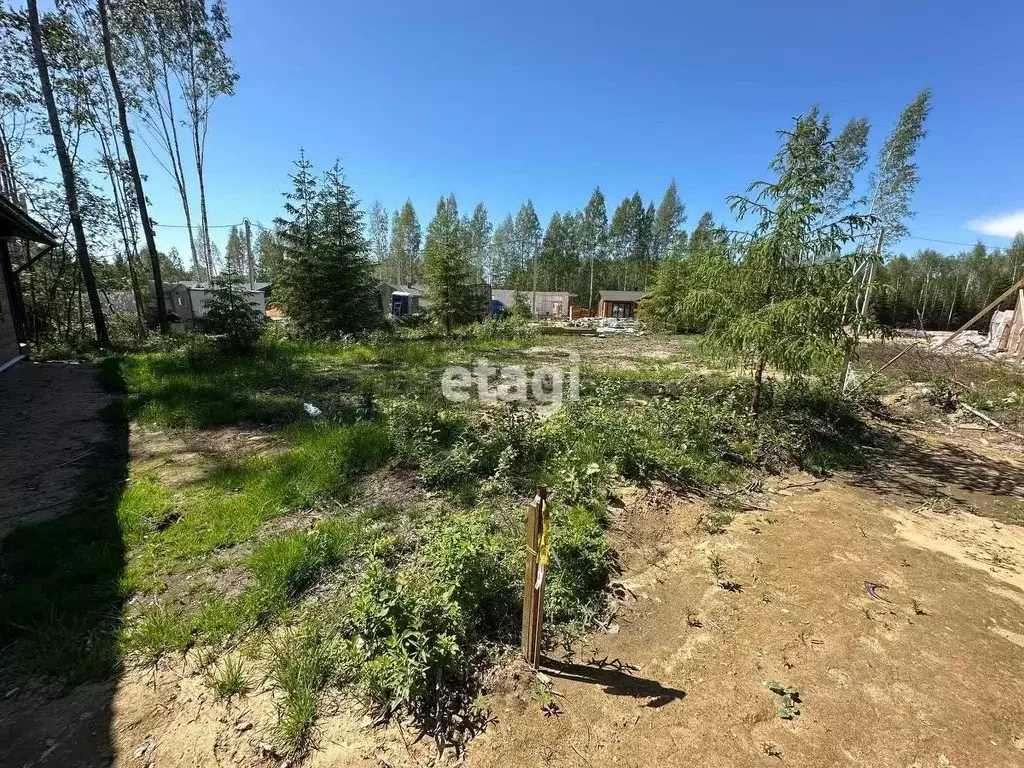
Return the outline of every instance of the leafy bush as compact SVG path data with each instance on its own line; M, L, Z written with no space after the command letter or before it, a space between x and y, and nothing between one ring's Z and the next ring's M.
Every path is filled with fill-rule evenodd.
M420 554L425 566L451 590L452 598L472 623L476 633L507 633L519 620L521 578L524 565L521 530L503 531L496 526L493 516L483 509L451 516L428 532L425 545Z
M348 667L359 688L376 711L389 715L405 709L425 725L434 725L437 696L463 685L467 671L464 649L468 629L466 616L452 597L451 590L423 568L412 566L395 569L378 559L370 565L352 596L345 634L350 637Z
M223 336L225 344L229 350L236 351L252 350L260 339L265 320L249 303L244 293L228 279L216 284L207 300L204 328L211 333Z
M460 514L433 524L419 553L398 568L383 558L379 548L352 595L342 633L348 637L348 676L376 711L388 715L404 710L433 733L449 734L459 727L453 716L464 716L473 702L476 643L490 633L507 638L510 629L518 623L522 560L520 551L484 511Z
M421 470L425 485L429 488L457 488L474 480L477 457L473 444L463 439L447 451L429 453L421 461Z
M396 398L383 405L385 422L388 433L399 455L412 459L417 459L434 454L438 450L452 447L468 430L468 418L463 411L433 407L431 403L411 398Z

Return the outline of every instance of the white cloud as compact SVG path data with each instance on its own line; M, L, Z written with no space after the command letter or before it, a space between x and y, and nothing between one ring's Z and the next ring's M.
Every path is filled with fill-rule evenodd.
M1003 215L974 219L968 222L967 226L971 229L985 235L1012 238L1019 232L1024 232L1024 210Z

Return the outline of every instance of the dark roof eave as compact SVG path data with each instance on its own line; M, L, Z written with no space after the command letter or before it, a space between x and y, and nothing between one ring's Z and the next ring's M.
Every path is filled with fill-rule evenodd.
M0 194L0 237L15 237L22 238L49 246L57 246L56 237L28 214L5 197Z

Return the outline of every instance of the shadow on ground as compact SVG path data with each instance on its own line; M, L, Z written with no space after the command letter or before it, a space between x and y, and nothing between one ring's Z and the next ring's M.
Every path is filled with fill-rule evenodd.
M42 482L59 469L63 487L51 491L59 501L46 510L48 520L17 524L0 541L0 669L4 715L0 722L0 764L16 766L109 766L113 757L110 737L111 705L120 668L118 642L124 597L122 583L125 555L117 512L127 479L127 424L104 421L99 413L110 396L83 397L95 387L96 368L48 363L19 365L1 380L5 397L19 403L18 410L0 410L0 433L35 463L30 472L23 469L18 478L22 497L31 497L32 482ZM82 404L72 420L77 427L86 426L91 437L87 453L81 441L60 441L50 434L53 420L76 396ZM44 365L53 375L45 387L37 379ZM20 509L3 508L6 517L19 517Z
M935 499L947 499L957 505L1002 522L1024 524L1024 465L978 451L952 438L925 442L914 434L887 432L870 451L866 470L850 477L850 484L884 495L894 495L911 504L920 504Z
M551 659L544 657L541 662L541 667L551 677L602 686L605 693L614 696L626 696L638 699L648 699L645 707L657 709L675 700L684 698L686 694L685 690L666 687L657 681L636 676L630 673L636 668L616 661L584 665Z

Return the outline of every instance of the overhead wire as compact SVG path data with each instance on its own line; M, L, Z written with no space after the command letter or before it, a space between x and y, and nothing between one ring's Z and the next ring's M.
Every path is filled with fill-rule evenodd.
M1005 248L1005 245L996 245L980 241L970 242L955 241L917 235L904 235L904 239L924 242L928 242L965 247L973 247L981 243L985 248L993 250ZM241 227L245 226L245 220L231 224L214 224L208 225L208 229L229 229L233 227ZM154 226L175 229L188 229L190 225L182 224L166 224L154 222ZM272 231L271 227L249 220L250 226L263 231ZM724 230L718 229L732 235L751 236L750 232L728 229ZM520 239L510 239L506 241L516 245L534 245ZM684 252L692 252L693 249L684 247L676 250ZM191 225L191 229L202 230L202 225ZM492 248L497 247L493 242L483 247Z

